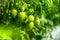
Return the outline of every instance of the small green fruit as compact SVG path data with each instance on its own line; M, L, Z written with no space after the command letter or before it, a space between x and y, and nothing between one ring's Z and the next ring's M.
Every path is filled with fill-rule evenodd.
M33 15L29 15L28 20L30 21L34 21L34 16Z
M33 14L34 10L35 9L31 8L29 10L29 14Z
M24 3L21 8L21 11L23 11L27 8L27 4L25 3Z
M22 22L26 17L25 12L20 12L19 14L19 18Z
M39 18L35 20L35 24L38 26L40 26L40 19Z
M34 28L34 22L30 22L29 25L30 30L31 29Z
M12 16L15 17L16 17L17 13L17 10L16 9L12 9Z

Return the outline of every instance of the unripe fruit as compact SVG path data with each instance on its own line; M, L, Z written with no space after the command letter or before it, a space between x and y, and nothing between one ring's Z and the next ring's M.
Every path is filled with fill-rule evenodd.
M27 4L25 3L24 3L21 8L21 11L23 11L27 8Z
M26 16L25 13L26 12L20 12L19 14L19 18L22 22L24 20Z
M12 9L11 13L12 11L12 16L15 17L16 17L17 13L17 10L16 9Z
M29 25L29 27L31 30L34 26L34 22L30 22Z
M31 8L29 10L29 14L33 14L34 10L35 9Z
M21 8L21 11L24 11L25 9L25 7L23 5Z
M28 20L30 21L34 21L34 16L33 15L29 15Z
M40 19L39 18L35 20L35 22L36 26L40 26Z

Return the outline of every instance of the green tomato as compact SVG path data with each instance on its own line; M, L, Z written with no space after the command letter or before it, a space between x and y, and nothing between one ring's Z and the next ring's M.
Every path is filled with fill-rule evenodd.
M20 12L19 14L19 18L22 22L26 17L26 16L25 12Z
M21 8L21 11L23 11L27 8L27 4L25 3L24 3Z
M40 19L38 17L35 21L35 24L38 26L40 26Z
M27 7L27 5L28 4L24 3L24 6Z
M29 14L33 14L34 10L35 9L31 8L29 10Z
M30 30L31 29L34 28L34 22L30 22L29 25Z
M34 16L33 15L29 15L28 20L29 21L34 21Z
M21 8L21 11L24 11L25 9L25 7L23 5Z
M17 13L17 10L16 9L12 9L12 16L15 17L16 17Z

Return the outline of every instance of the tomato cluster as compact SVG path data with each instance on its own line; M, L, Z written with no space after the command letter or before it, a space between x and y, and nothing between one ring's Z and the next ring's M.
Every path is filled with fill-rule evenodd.
M26 21L27 20L27 23L26 23L30 29L34 28L34 26L39 26L40 27L40 19L39 18L34 17L34 15L32 13L33 13L32 9L29 9L29 12L27 13L25 11L21 11L21 12L17 13L17 9L12 9L12 11L11 14L13 18L16 18L17 15L18 19L21 23L24 23L24 21ZM23 10L23 9L22 10ZM27 23L28 23L28 24Z
M2 9L0 14L0 24L6 25L5 26L12 26L10 27L12 29L13 27L14 33L13 34L16 32L16 34L15 35L19 35L17 37L22 39L16 39L16 40L23 40L24 37L26 38L27 40L29 40L29 39L27 39L28 37L26 38L26 36L29 36L30 38L35 37L38 38L37 40L38 40L38 39L41 40L41 39L39 39L39 36L40 38L44 36L43 34L46 32L46 30L51 30L49 28L53 27L54 25L56 25L60 23L59 19L60 20L59 18L60 18L60 16L59 16L60 14L59 14L59 3L58 3L60 1L56 0L56 1L53 0L5 0L4 4L1 5L2 8L3 8L3 10ZM9 27L4 27L5 28L8 29ZM56 4L55 2L57 2ZM24 32L26 32L24 33ZM23 34L21 35L21 34ZM25 35L27 35L25 36ZM11 24L11 25L10 25ZM3 27L2 27L3 28ZM25 33L26 33L26 34ZM23 37L24 36L24 37ZM41 36L41 37L40 36ZM32 40L32 39L31 40Z
M20 25L24 26L30 29L35 28L33 27L39 26L40 28L40 18L38 17L38 13L33 12L37 9L35 8L34 10L34 7L32 5L25 2L21 2L23 3L17 2L9 1L7 8L5 8L5 15L8 15L6 16L7 18L7 20L16 20L14 21L18 23L18 25ZM5 7L6 7L6 6L5 5ZM6 13L7 13L8 14L6 14ZM25 26L25 24L26 24L26 25Z

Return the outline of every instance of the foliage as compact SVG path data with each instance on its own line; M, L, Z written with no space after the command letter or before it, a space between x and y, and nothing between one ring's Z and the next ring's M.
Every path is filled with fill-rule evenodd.
M60 3L59 5L59 0L4 0L4 3L1 3L0 6L0 30L1 28L0 33L0 38L2 39L6 38L4 39L11 40L33 40L33 38L37 40L41 40L45 35L47 27L49 29L50 29L54 26L60 24L60 20L59 22L60 18L60 14L59 9ZM2 36L5 35L5 37ZM8 30L10 31L7 31ZM8 38L10 39L7 39Z

